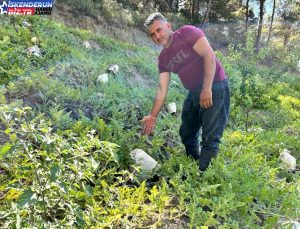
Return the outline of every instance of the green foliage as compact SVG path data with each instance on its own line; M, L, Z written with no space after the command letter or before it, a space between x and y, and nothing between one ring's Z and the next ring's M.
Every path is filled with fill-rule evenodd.
M254 126L260 126L264 128L277 128L285 126L288 123L297 119L298 109L294 110L286 103L297 104L299 94L297 88L299 81L299 77L289 73L283 73L286 69L281 69L280 65L267 67L257 64L266 58L266 50L262 50L258 53L254 53L254 40L251 34L247 37L245 46L240 45L237 47L229 46L229 55L225 57L218 53L217 54L221 59L224 64L225 68L230 80L232 95L231 118L231 124L236 127L243 125L246 130ZM296 87L296 90L291 88Z
M0 48L1 46L0 55L0 83L2 84L7 82L13 78L19 75L24 73L24 66L28 67L29 62L26 57L26 51L24 46L14 46L13 44L18 41L13 41L9 35L14 36L19 36L19 34L12 34L4 35L2 31L1 31L0 32ZM5 29L3 28L0 29L3 30Z

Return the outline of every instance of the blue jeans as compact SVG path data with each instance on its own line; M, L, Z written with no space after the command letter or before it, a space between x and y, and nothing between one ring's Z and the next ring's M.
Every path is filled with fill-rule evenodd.
M211 159L217 155L219 148L219 144L229 116L230 96L228 81L226 78L225 80L213 83L212 88L213 106L209 108L202 108L199 103L200 99L199 98L201 89L194 91L189 91L183 105L182 116L182 124L179 131L181 138L186 150L187 155L192 156L195 160L199 160L199 167L203 172L209 165ZM199 147L199 141L200 129L202 129L201 154Z

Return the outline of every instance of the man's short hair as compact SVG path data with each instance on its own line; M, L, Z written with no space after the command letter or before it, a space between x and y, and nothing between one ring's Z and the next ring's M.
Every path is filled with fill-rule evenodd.
M156 13L152 13L151 15L147 16L149 17L145 20L144 27L148 30L149 27L153 24L155 20L160 20L166 22L167 22L166 18L160 13L158 12Z

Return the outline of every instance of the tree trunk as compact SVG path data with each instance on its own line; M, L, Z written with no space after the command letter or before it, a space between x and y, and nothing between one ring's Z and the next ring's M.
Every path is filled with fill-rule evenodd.
M193 0L192 3L192 11L191 16L193 23L195 19L195 4L196 6L195 1L197 0Z
M192 22L193 14L193 0L189 0L189 4L190 14L190 19Z
M203 19L201 23L201 28L205 22L209 19L209 15L212 3L212 0L209 0L206 12Z
M275 12L276 4L276 0L274 0L273 3L273 9L272 13L271 22L270 26L269 31L267 42L267 47L268 45L270 40L272 29L273 23Z
M247 0L246 3L246 33L248 29L249 14L249 1L251 0Z
M179 0L175 0L174 13L177 13L179 10Z
M255 46L256 52L258 52L260 47L260 43L262 31L263 22L264 12L264 4L266 0L259 0L260 6L259 19L259 23L257 36Z
M291 23L287 21L288 22L283 23L285 24L284 27L284 32L283 43L285 47L288 43L290 38L292 25Z

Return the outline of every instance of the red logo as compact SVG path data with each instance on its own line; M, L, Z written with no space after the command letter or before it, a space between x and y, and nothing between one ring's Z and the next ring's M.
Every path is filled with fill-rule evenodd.
M8 10L8 15L34 15L35 11L35 8L33 7L27 8L29 7L9 7Z

